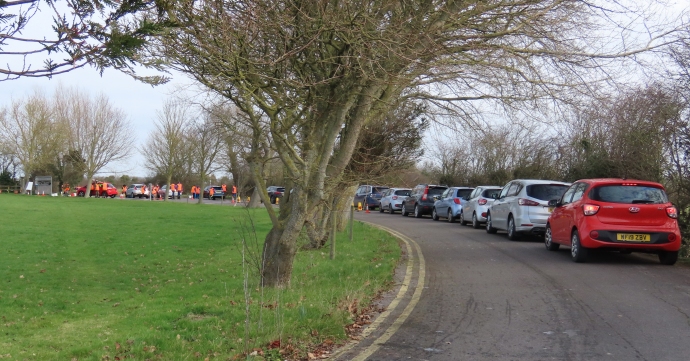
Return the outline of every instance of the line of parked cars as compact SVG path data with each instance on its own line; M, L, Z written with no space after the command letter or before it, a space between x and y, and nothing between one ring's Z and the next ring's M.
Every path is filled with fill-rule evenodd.
M354 199L355 205L361 201L369 208L392 214L399 212L404 216L413 215L416 219L429 214L434 221L444 219L451 223L457 221L463 225L471 224L473 228L480 229L483 223L487 233L506 232L509 240L518 240L524 235L537 235L543 237L546 250L557 251L561 245L570 247L572 261L585 262L592 249L604 249L618 251L622 253L640 252L657 254L661 264L672 265L676 263L681 243L681 236L677 220L678 211L669 201L663 186L655 182L609 178L605 179L585 179L570 183L546 180L520 179L510 181L505 186L449 187L444 185L420 184L413 188L391 188L382 186L364 185L359 187Z

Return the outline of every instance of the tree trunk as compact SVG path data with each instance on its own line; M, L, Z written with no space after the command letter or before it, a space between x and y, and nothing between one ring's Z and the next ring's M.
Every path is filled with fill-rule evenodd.
M166 202L167 202L168 198L168 193L170 193L171 187L172 178L172 174L169 174L167 177L167 188L165 193L163 197L163 201ZM174 194L173 192L173 196L174 198Z
M345 230L350 218L350 210L352 206L354 195L358 186L356 185L352 185L345 188L344 192L339 193L336 197L335 208L338 213L336 217L337 225L337 229L340 233Z
M251 195L249 205L248 203L248 208L257 208L261 207L260 201L259 188L255 186Z
M313 218L305 221L305 229L310 242L303 248L308 249L320 249L325 245L330 236L330 230L333 228L328 226L330 224L329 220L331 219L329 211L323 207L319 207L321 208L315 212Z
M203 175L200 179L200 183L199 196L197 203L198 204L202 204L203 197L204 183L204 179Z
M262 274L265 286L276 287L284 288L289 287L293 267L293 263L297 249L297 240L301 229L304 224L304 216L300 214L291 214L285 227L275 226L271 229L265 239L262 258L263 262L262 269Z

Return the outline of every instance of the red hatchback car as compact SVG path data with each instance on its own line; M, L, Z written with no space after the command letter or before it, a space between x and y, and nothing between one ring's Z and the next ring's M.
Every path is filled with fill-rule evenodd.
M549 206L554 208L547 222L545 237L545 245L548 250L555 251L562 245L570 247L572 260L576 262L585 262L590 249L609 249L618 250L624 253L636 252L657 253L661 264L672 265L676 263L681 243L681 237L677 219L678 211L669 201L662 185L654 182L635 180L613 179L586 179L575 182L563 195L561 199L549 201Z

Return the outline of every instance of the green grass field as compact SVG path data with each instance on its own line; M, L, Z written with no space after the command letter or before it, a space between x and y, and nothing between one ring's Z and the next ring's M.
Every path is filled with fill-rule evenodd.
M328 249L300 252L295 262L291 288L281 291L260 287L255 259L259 256L263 238L271 226L264 209L248 210L241 207L106 199L60 198L0 194L0 359L23 360L223 360L245 359L247 353L258 354L249 358L274 360L304 357L309 348L322 343L339 342L346 338L343 326L352 323L352 310L367 305L378 291L391 287L393 270L401 256L397 241L383 232L355 222L354 242L344 232L338 236L336 261L328 260ZM248 248L242 246L242 239L247 239Z

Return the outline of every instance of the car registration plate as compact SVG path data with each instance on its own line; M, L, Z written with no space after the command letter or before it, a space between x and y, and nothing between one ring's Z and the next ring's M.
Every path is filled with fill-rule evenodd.
M617 239L618 241L639 242L650 242L651 238L649 234L636 234L618 233L617 235Z

